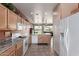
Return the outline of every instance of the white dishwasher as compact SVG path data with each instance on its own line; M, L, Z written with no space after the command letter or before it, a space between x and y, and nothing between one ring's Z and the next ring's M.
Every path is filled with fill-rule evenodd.
M32 35L32 44L38 44L38 35Z
M28 41L29 37L27 37L23 39L23 56L25 54L28 48Z

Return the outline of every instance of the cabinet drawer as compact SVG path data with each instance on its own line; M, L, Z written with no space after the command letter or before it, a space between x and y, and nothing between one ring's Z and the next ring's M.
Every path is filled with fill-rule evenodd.
M16 49L16 56L22 56L23 52L23 47L21 46L20 48Z
M17 49L21 47L22 45L23 47L23 41L21 40L19 41L18 41L16 45L17 45Z

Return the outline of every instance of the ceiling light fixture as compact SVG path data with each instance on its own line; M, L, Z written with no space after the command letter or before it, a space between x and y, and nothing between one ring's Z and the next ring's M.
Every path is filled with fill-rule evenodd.
M45 15L47 15L47 12L45 12Z
M31 12L31 15L33 15L33 12Z
M53 15L58 15L58 13L57 12L53 12Z

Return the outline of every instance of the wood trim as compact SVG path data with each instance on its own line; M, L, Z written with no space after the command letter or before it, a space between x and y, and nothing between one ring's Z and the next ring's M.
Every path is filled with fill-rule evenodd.
M71 14L75 14L75 13L79 12L79 8L77 8L77 9L72 11Z
M57 9L60 5L60 3L58 3L55 7L53 11L56 11Z
M47 43L38 43L38 45L50 45Z
M0 7L2 7L8 9L8 8L3 5L0 3Z
M75 13L79 12L79 2L78 4L78 8L72 11L71 14L75 14Z
M78 9L79 7L79 2L78 4Z
M59 55L55 50L56 49L53 49L54 51L54 56L59 56Z

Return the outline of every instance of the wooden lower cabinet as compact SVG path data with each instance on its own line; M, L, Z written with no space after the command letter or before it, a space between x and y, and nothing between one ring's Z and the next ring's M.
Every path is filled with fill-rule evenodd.
M22 56L23 54L23 42L22 41L18 41L16 44L10 47L6 50L0 54L0 56Z
M15 46L16 45L12 46L8 49L2 53L1 52L0 56L15 56Z
M16 45L16 56L22 56L23 54L23 41L18 41Z
M11 52L12 53L8 56L15 56L15 51Z
M22 49L23 51L22 46L18 49L16 49L16 56L22 56L23 54L23 53Z
M50 44L51 40L51 35L39 35L38 38L38 44L41 43L43 43Z

